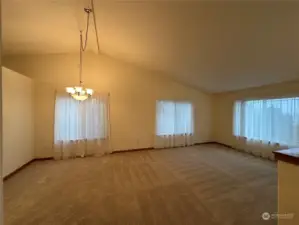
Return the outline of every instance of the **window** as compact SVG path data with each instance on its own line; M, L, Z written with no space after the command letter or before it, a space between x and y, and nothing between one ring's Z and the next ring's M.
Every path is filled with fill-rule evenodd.
M193 133L193 111L192 104L187 102L160 101L157 101L156 116L156 135L164 135L185 134L189 134Z
M242 136L251 139L277 143L294 146L299 145L299 97L293 98L271 99L258 100L240 101L235 102L234 109L234 136Z
M82 140L86 139L90 140L95 139L104 139L107 135L107 109L106 102L99 98L93 97L87 100L83 101L77 101L69 96L63 96L57 96L56 100L55 111L55 142L60 141Z

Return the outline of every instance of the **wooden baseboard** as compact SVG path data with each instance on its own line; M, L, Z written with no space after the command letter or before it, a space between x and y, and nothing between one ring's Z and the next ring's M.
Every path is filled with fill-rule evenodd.
M18 168L14 171L7 175L3 177L3 181L4 181L10 178L20 171L21 170L28 166L29 165L35 160L33 159L29 161L20 167Z
M52 160L55 158L51 157L47 157L45 158L36 158L32 161L39 161Z
M232 148L233 150L233 147L229 145L224 144L219 142L213 141L209 142L205 142L199 143L195 143L195 145L200 145L211 144L215 144L223 146L228 148Z
M206 142L194 143L194 145L199 145L212 144L217 144L219 143L212 141L208 141L210 142Z
M55 159L52 157L47 157L45 158L37 158L33 159L17 169L11 173L7 175L3 178L4 181L8 179L32 163L36 161L40 161L51 160ZM117 150L112 152L112 154L122 153L129 152L139 151L152 150L154 149L154 147L151 147L147 148L131 149L121 150ZM209 142L196 143L193 145L199 145L212 144L216 144L221 145L228 148L233 148L233 147L222 143L211 141Z
M7 175L3 177L3 181L4 181L10 178L20 171L24 169L24 168L28 166L32 163L36 161L42 161L49 160L53 160L53 157L49 157L45 158L36 158L31 160L20 167L14 171Z
M217 142L215 142L215 143L223 146L229 148L234 149L232 146L221 143Z
M148 148L144 148L134 149L118 150L112 152L112 154L117 153L131 152L136 151L152 150L156 149L157 150L166 149L164 148L158 148L150 147ZM216 143L214 142L207 142L205 143L197 143L193 145L207 144ZM176 148L189 147L187 146L175 146L171 147L166 147L169 148Z
M128 152L139 151L150 150L157 149L155 150L166 149L164 148L158 148L151 147L147 148L143 148L135 149L117 150L112 152L112 154L117 153L121 153ZM197 145L212 144L218 144L223 145L227 147L229 146L227 145L226 145L216 142L204 142L200 143L196 143L193 145ZM176 148L189 147L191 146L175 146L171 147L168 148Z
M133 149L119 150L113 151L112 154L118 153L131 152L138 151L151 150L155 148L152 147L148 147L150 148L145 148Z
M112 154L117 153L131 152L136 151L152 150L155 149L166 149L164 148L158 148L151 147L147 148L143 148L135 149L117 150L112 152ZM211 141L207 142L196 143L193 145L201 145L212 144L216 144L224 146L229 148L233 148L231 146L227 145L226 145L222 143ZM185 146L177 146L173 147L170 148L178 148L187 147Z

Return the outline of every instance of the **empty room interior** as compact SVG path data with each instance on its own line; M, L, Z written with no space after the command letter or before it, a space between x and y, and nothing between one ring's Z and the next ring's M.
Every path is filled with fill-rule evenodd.
M192 225L299 225L299 1L220 1L78 0L1 0L1 31L2 35L1 60L1 135L3 208L0 224L11 225L96 225L101 224Z

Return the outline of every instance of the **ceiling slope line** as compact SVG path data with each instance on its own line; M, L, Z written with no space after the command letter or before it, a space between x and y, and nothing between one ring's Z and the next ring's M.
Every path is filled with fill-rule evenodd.
M101 55L111 59L112 60L120 62L136 68L142 70L144 70L151 73L154 73L157 78L159 76L156 74L160 74L164 77L163 78L181 85L185 87L190 88L194 90L208 95L213 94L213 92L210 92L201 87L195 86L183 81L176 78L172 76L167 72L165 72L165 71L147 67L143 65L140 65L131 61L127 60L117 57L110 55L106 53L101 52L100 56ZM89 52L92 53L94 52Z

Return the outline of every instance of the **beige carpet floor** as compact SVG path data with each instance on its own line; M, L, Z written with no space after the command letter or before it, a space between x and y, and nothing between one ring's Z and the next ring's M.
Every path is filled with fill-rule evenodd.
M237 152L218 145L201 145L193 147L131 152L114 154L100 158L86 158L61 161L41 161L35 162L4 182L4 193L5 225L61 225L72 225L125 224L132 225L136 224L161 225L175 224L180 225L186 224L209 225L253 225L276 224L276 221L263 221L260 216L264 212L277 212L277 188L276 167L275 163Z

